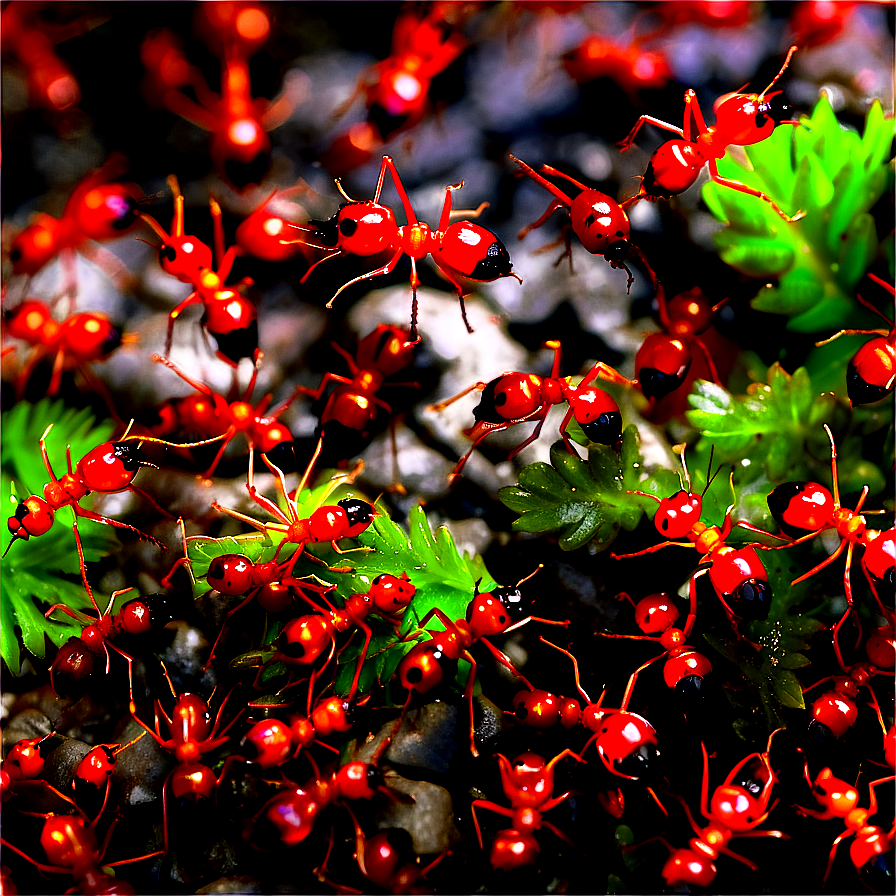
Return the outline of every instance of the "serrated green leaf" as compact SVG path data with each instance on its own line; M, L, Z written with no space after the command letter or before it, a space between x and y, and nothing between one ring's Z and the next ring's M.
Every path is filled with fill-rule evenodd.
M783 706L796 709L805 709L805 704L801 686L798 679L792 672L786 670L781 672L774 682L774 689L775 695Z
M665 495L677 477L669 471L658 471L655 475L645 476L638 446L637 428L630 426L623 432L621 449L618 453L608 446L595 445L590 448L587 460L571 455L562 440L551 447L551 465L537 463L529 465L520 472L520 485L501 489L497 497L520 516L513 524L514 530L540 534L558 532L562 550L574 550L590 542L600 550L609 547L621 529L633 530L644 515L645 499L630 492L638 490Z
M805 212L803 219L787 224L764 199L709 181L702 190L711 212L728 226L714 237L722 260L739 271L753 277L780 278L778 283L760 291L753 303L756 309L790 316L788 330L811 333L853 325L865 315L854 299L855 287L878 249L878 238L868 212L886 188L887 166L894 134L894 121L885 117L878 101L868 109L863 136L840 126L824 93L803 127L779 126L768 139L744 149L749 164L745 167L729 153L718 162L719 174L765 193L791 216L799 209Z

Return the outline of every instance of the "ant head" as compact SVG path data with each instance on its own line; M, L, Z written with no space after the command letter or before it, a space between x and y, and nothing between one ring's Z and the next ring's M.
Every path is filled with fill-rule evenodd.
M374 255L389 248L397 233L398 227L394 214L390 208L371 201L353 201L345 204L340 208L335 220L336 234L336 245L346 253L366 257Z
M385 376L393 375L401 370L411 362L416 344L410 342L407 330L396 325L380 324L359 342L356 354L356 362L361 369L376 369Z
M62 339L72 355L87 360L102 360L121 345L122 339L120 332L115 329L104 314L91 312L83 312L72 316L62 324L60 330Z
M41 216L37 222L27 225L11 242L9 256L15 275L34 275L55 256L60 239L64 234L64 228L59 220L48 216Z
M522 596L518 588L498 588L490 592L480 593L476 582L473 599L467 608L466 619L478 637L502 633L510 626L515 615L519 615L522 607Z
M480 401L473 413L475 419L480 422L499 424L528 418L539 410L544 404L541 377L533 374L509 373L492 380L482 391Z

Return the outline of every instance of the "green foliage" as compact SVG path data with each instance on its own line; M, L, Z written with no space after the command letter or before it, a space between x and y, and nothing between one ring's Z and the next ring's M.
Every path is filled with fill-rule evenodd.
M561 531L559 543L563 550L573 550L591 542L601 551L610 546L621 530L634 531L647 508L655 508L656 502L628 492L638 490L664 497L680 488L678 476L670 470L661 470L645 477L638 442L637 428L629 425L623 432L621 452L607 446L594 446L589 452L587 461L570 454L562 441L555 442L550 451L551 464L537 463L526 466L520 473L519 485L502 488L497 496L508 508L522 515L513 524L514 530L539 534Z
M359 682L361 694L389 679L403 656L420 638L400 639L418 630L420 620L435 606L451 619L463 618L477 582L484 593L497 587L480 557L460 554L449 531L442 526L434 534L420 505L410 510L407 532L391 519L384 505L377 504L378 514L369 528L357 538L362 550L340 549L348 553L338 554L326 545L310 545L296 565L294 576L335 586L326 598L344 600L356 593L366 593L377 576L386 573L398 576L406 572L417 591L404 615L398 633L389 622L374 615L368 618L373 634ZM213 557L237 552L255 563L272 560L280 534L274 533L274 541L260 534L214 539L202 537L188 539L188 551L195 580L194 597L201 597L211 588L204 578ZM364 640L358 633L339 655L335 689L340 695L349 691ZM235 667L256 667L273 656L273 643L281 627L277 623L268 627L267 647L235 658ZM307 517L325 501L334 501L329 481L300 497L300 515ZM287 672L284 664L276 663L262 674L263 683ZM427 622L426 630L441 630L445 626L435 617ZM306 555L312 552L329 566L314 564Z
M2 559L2 596L0 606L0 652L8 669L15 675L20 671L22 646L37 658L45 655L47 638L58 646L81 631L82 626L72 621L47 620L34 601L47 606L62 603L75 610L93 607L80 580L80 568L76 545L70 526L73 511L64 508L58 513L55 525L44 535L11 544L12 538L7 526L2 526L2 551L10 550ZM10 515L19 501L32 494L42 495L43 485L50 480L39 449L39 440L51 421L54 425L46 440L48 455L58 477L66 471L66 445L71 446L73 464L90 450L112 437L113 425L110 420L95 427L91 411L69 409L61 402L45 399L34 405L20 401L3 414L2 492ZM117 542L109 527L85 520L79 527L86 562L94 561L110 553Z
M805 707L801 684L793 670L810 665L809 652L811 637L825 626L811 615L821 607L817 600L812 607L812 584L809 579L795 586L790 584L794 576L791 549L759 551L769 577L773 598L768 619L763 621L741 622L739 626L746 637L761 647L757 652L749 643L730 634L705 634L706 640L727 659L739 667L746 685L742 691L729 691L729 697L736 709L745 714L740 726L743 730L758 721L753 717L760 704L765 714L763 723L769 731L786 724L782 708L801 709Z
M737 464L736 481L739 494L754 494L758 503L764 502L765 494L780 482L803 479L830 483L830 443L823 427L827 423L836 437L840 463L841 488L844 493L858 492L866 483L873 495L883 490L885 479L879 468L868 461L861 462L862 434L847 432L850 416L847 404L830 393L819 394L805 369L800 368L791 376L776 363L768 369L767 382L751 384L746 395L734 395L715 383L699 380L689 398L692 408L685 416L703 437L689 457L698 467L708 459L710 448L714 449L716 462Z
M757 310L789 315L788 330L813 333L854 326L860 308L853 297L856 284L878 252L878 239L870 209L885 191L894 127L894 118L885 117L879 101L869 107L863 136L840 127L826 95L822 95L809 119L803 119L802 126L779 126L768 139L744 149L751 167L741 166L730 153L718 162L719 174L765 192L789 215L802 209L806 217L788 224L764 200L709 181L703 188L703 197L713 214L728 226L714 237L722 259L739 271L753 277L777 278L778 282L763 289L752 303Z

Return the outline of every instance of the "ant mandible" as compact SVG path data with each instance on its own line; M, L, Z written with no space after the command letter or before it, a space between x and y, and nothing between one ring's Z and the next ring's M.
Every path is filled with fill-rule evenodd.
M481 403L472 411L477 424L463 431L474 442L450 474L450 480L459 475L475 448L489 433L504 430L519 423L536 420L537 424L531 435L510 452L509 460L538 438L550 410L556 404L569 403L569 409L559 427L559 432L571 454L577 455L566 430L573 417L591 442L613 445L621 438L622 422L618 405L609 394L589 384L605 367L600 362L592 367L577 385L571 385L567 378L560 378L562 350L560 341L550 340L543 347L554 351L554 357L550 376L545 378L536 375L513 372L504 374L488 383L477 382L453 397L427 407L431 411L441 411L472 391L482 391Z
M218 270L212 270L213 260L211 249L195 237L184 233L184 198L174 175L167 179L175 200L174 216L170 235L152 216L141 212L140 216L163 241L159 249L159 263L165 272L193 286L193 290L169 315L164 354L170 356L175 321L186 308L196 304L203 305L202 327L216 340L217 356L233 367L237 367L241 358L250 357L255 363L259 355L257 313L254 305L242 292L253 283L250 278L245 278L233 288L224 286L239 249L233 246L224 252L224 235L220 206L213 198L209 199L214 231L215 256Z
M541 226L558 210L564 209L570 219L560 240L565 241L565 251L554 265L568 257L571 268L572 260L570 228L590 254L601 254L614 269L623 268L628 276L627 288L630 289L634 279L624 260L632 256L636 257L646 269L655 288L658 288L656 276L640 249L630 241L630 221L624 209L608 195L588 187L566 174L548 165L543 165L540 169L542 173L567 180L581 191L573 199L517 157L509 153L509 158L517 164L523 172L555 197L542 216L519 232L518 239L522 240L530 231ZM556 245L552 243L542 248L548 249Z
M457 291L464 323L468 332L473 332L467 318L461 279L489 282L511 275L522 284L522 279L512 271L512 262L504 245L493 233L469 221L450 223L452 216L466 214L476 217L486 205L474 211L452 211L452 193L463 187L464 181L448 186L437 229L433 231L427 224L419 222L391 157L384 155L373 200L353 201L342 189L340 179L335 180L337 188L347 201L328 222L312 222L308 225L289 225L290 230L313 235L317 242L304 239L292 240L323 250L327 253L306 272L300 282L304 283L319 265L333 258L348 255L370 257L388 251L393 254L385 265L350 280L339 288L327 304L328 309L344 290L355 283L391 273L405 253L411 258L412 306L410 340L417 341L417 288L420 282L415 263L429 255ZM399 227L392 210L379 202L387 170L390 174L401 201L408 223Z
M776 124L769 114L772 105L767 101L767 93L783 74L797 48L794 44L790 48L780 71L760 94L731 93L719 98L714 105L716 125L707 127L694 90L688 89L684 94L685 110L682 129L648 115L642 115L625 139L618 144L623 152L629 149L642 125L648 123L677 134L682 139L666 141L652 155L638 193L620 204L624 210L643 197L651 201L681 193L694 184L704 166L708 167L711 180L721 185L763 199L786 222L791 223L803 217L803 211L789 217L767 194L719 174L717 164L731 145L746 146L761 142L770 137ZM696 137L692 138L692 116Z
M563 758L570 757L585 763L582 757L568 748L547 762L540 756L531 752L522 753L511 762L503 754L497 754L503 791L512 805L508 808L487 800L477 799L472 802L471 809L479 844L482 849L482 837L476 809L486 809L511 819L511 829L498 832L493 843L490 859L493 868L507 870L536 863L539 848L533 834L544 826L568 843L572 843L566 835L542 816L570 797L570 790L554 797L554 768Z
M733 837L771 837L787 839L788 835L776 830L754 830L768 818L773 786L777 780L769 761L769 749L776 730L770 736L765 752L751 754L735 766L720 786L716 788L710 801L708 797L708 758L705 745L701 742L703 758L703 773L701 789L701 812L708 824L702 828L698 826L687 803L681 796L677 796L685 811L696 838L692 839L688 848L675 849L662 837L657 837L671 853L661 872L668 886L686 884L707 887L711 885L716 875L715 859L721 854L734 858L753 870L757 870L755 863L729 849L728 844ZM762 780L753 780L750 773L750 783L734 783L743 769L757 758L761 762Z
M816 343L816 348L825 345L845 335L873 335L877 337L867 342L858 350L849 363L846 378L847 393L852 406L876 403L893 392L896 381L896 329L894 323L869 302L857 294L858 301L889 324L889 329L865 330L845 329L826 339ZM868 274L869 279L881 286L896 298L896 288L873 274Z

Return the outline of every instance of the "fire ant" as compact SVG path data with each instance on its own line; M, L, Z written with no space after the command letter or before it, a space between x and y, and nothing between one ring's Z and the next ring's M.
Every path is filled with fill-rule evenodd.
M521 282L521 278L511 270L512 264L506 248L493 233L469 221L450 223L452 216L464 214L478 216L484 206L474 211L452 211L452 193L463 187L464 181L448 186L437 229L433 231L427 224L419 222L391 157L384 155L373 201L353 201L344 191L338 178L335 184L347 201L333 218L326 222L312 222L308 225L289 225L290 230L310 234L316 241L301 239L293 240L323 250L327 253L306 272L300 282L304 283L319 265L333 258L348 255L372 257L388 250L393 255L384 266L350 280L337 290L325 307L331 308L336 297L352 284L390 273L405 253L411 258L412 310L410 332L411 341L417 341L417 288L420 282L415 263L429 255L457 291L463 319L468 332L473 332L466 315L462 279L489 282L511 275ZM397 224L393 210L379 203L387 169L390 174L403 206L408 223L402 226Z
M477 423L463 433L474 441L469 450L460 460L450 475L451 480L459 474L477 446L490 432L503 430L520 423L537 419L537 424L531 435L510 452L509 460L537 439L551 408L556 404L569 403L569 409L559 427L559 432L571 454L577 455L566 430L573 417L591 442L613 445L621 438L622 421L618 405L607 393L589 384L599 373L603 366L600 362L592 367L575 387L559 375L562 351L559 340L549 340L543 346L554 351L554 357L550 376L546 378L517 372L506 373L488 383L477 382L453 397L427 407L431 411L440 411L472 391L482 391L481 403L472 411Z
M328 164L343 168L368 160L376 148L399 133L411 129L422 120L429 106L429 92L432 79L450 66L466 47L466 40L458 30L466 16L463 4L434 2L421 12L418 8L405 8L399 14L394 25L390 57L363 71L353 92L334 112L334 119L342 118L359 97L363 97L368 109L368 119L352 126L347 134L337 140L327 154Z
M67 284L64 293L73 294L76 280L74 252L78 251L103 268L118 287L124 288L132 277L116 255L97 244L122 237L137 224L139 215L137 208L138 189L134 186L110 181L121 174L125 167L122 157L115 155L100 168L86 175L72 192L60 218L41 213L11 241L9 255L14 275L33 276L58 256L65 268Z
M783 74L797 49L795 45L790 48L780 71L760 94L732 93L719 98L714 105L716 125L707 127L694 90L688 89L684 94L685 110L682 129L648 115L642 115L625 139L618 144L623 152L630 148L641 126L646 122L677 134L682 139L666 141L652 155L638 193L620 204L624 210L643 197L652 201L684 192L695 183L704 166L708 167L711 180L721 185L763 199L786 222L791 223L803 217L802 210L790 217L765 193L719 174L717 164L731 145L744 146L756 144L768 138L775 129L775 123L769 114L771 106L765 95ZM692 139L692 116L697 138Z
M650 554L670 546L693 547L701 554L697 569L691 580L708 573L711 584L736 632L736 621L741 618L764 620L768 616L772 595L767 573L755 550L763 545L749 545L736 549L726 543L732 529L736 525L770 535L741 521L732 524L731 515L734 505L727 508L722 527L708 526L700 521L703 497L718 472L708 479L704 492L699 495L692 492L689 475L682 455L687 487L663 499L649 493L636 490L631 493L657 501L658 507L654 517L654 525L660 534L672 539L687 539L687 541L667 540L631 554L611 555L614 559L631 558Z
M70 875L76 880L77 891L86 894L132 894L136 892L128 883L117 878L103 869L131 863L161 855L160 851L129 859L105 863L103 859L118 819L113 821L107 832L102 847L98 846L95 829L98 818L89 824L83 814L73 815L47 815L43 824L40 840L49 864L37 862L20 849L3 838L0 843L20 856L44 873L61 873Z
M222 68L220 96L210 91L202 75L178 48L176 40L163 31L149 34L141 51L141 58L150 68L150 77L160 85L169 85L160 98L167 110L212 134L210 154L217 171L239 190L261 181L270 166L271 144L268 133L286 122L294 107L294 101L287 90L272 101L252 98L248 55L258 47L247 43L225 26L216 36L221 42ZM259 7L255 7L257 25L266 14ZM198 99L192 99L181 89L190 86Z
M734 837L773 837L787 839L788 835L776 830L754 830L766 820L774 804L770 805L773 786L777 780L769 761L769 751L775 730L769 737L765 752L751 754L735 766L727 776L724 783L716 788L710 801L708 797L708 757L705 745L701 742L703 757L703 773L701 791L701 813L709 823L703 828L698 826L686 801L678 795L696 837L687 848L675 849L663 837L656 837L669 849L670 855L661 872L668 886L682 884L710 887L716 875L715 861L720 853L734 858L753 870L757 870L755 863L729 849L728 844ZM749 783L734 783L747 765L758 759L761 765L763 781L751 779Z
M419 387L417 383L385 383L385 378L396 374L411 362L415 344L405 329L394 325L379 324L373 331L359 341L355 358L338 344L332 343L334 349L345 358L351 373L351 378L329 372L325 373L317 390L299 385L296 391L310 396L315 400L321 399L329 382L340 383L329 397L321 414L317 436L323 440L322 448L331 458L343 460L358 454L366 444L379 407L391 414L392 408L376 395L385 385L394 386Z
M0 796L4 802L10 798L21 781L37 779L43 771L48 753L54 748L49 742L57 733L53 731L40 737L22 739L14 744L0 764Z
M177 763L167 777L163 790L163 822L165 847L164 852L168 853L168 794L179 800L189 797L198 802L211 798L227 770L227 762L217 778L212 769L200 761L202 756L224 745L228 740L227 732L239 718L239 713L219 731L223 712L230 695L224 698L212 723L209 702L195 694L189 693L178 694L163 664L162 672L176 701L170 718L162 709L160 699L155 701L155 728L151 728L138 717L133 699L129 702L129 711L135 722L149 734L161 748L173 754ZM168 739L161 737L159 717L160 713L169 728Z
M586 761L570 749L566 749L547 762L535 753L527 752L516 757L512 763L502 754L497 754L502 786L511 806L504 807L491 801L478 799L471 804L473 818L479 844L482 849L482 835L475 808L486 809L511 819L511 829L498 832L493 843L490 859L493 868L507 870L536 863L539 848L533 834L544 826L568 843L572 842L555 825L543 818L544 814L557 806L571 796L569 791L554 797L553 768L564 758L571 757L580 762Z
M617 594L617 599L628 600L634 608L636 622L644 635L629 635L600 632L601 637L656 641L664 648L664 652L644 663L633 673L634 677L655 662L665 659L663 674L666 685L681 694L699 694L704 677L713 671L709 659L686 644L696 620L696 595L695 580L690 578L690 611L683 629L674 627L680 615L670 595L666 593L651 594L635 603L627 593Z
M80 501L92 492L111 493L131 491L140 496L155 509L166 516L171 516L145 492L132 483L140 467L157 467L144 459L140 448L134 439L103 443L90 451L73 468L70 447L66 449L68 473L58 480L53 470L46 447L46 438L53 427L50 423L39 441L41 455L52 481L43 487L44 497L32 495L19 503L13 516L8 518L8 528L13 535L6 552L17 539L27 540L31 537L45 534L53 525L56 511L68 505L74 513L73 526L83 582L97 612L101 616L87 579L84 556L78 526L79 517L128 530L164 549L163 545L156 539L130 525L101 515L80 506Z
M235 233L235 240L243 254L265 261L274 262L285 262L303 254L304 249L303 244L283 242L288 226L294 222L279 213L280 202L291 195L305 192L306 188L303 184L283 190L274 190L263 203L248 215L238 226Z
M61 322L53 317L49 306L40 300L27 299L4 313L5 331L14 338L23 340L33 348L17 379L16 386L17 398L21 398L35 369L42 360L48 357L53 357L52 375L44 394L52 397L59 392L63 372L72 368L80 373L94 391L102 396L114 418L118 418L105 384L91 372L89 365L93 362L105 361L121 344L136 342L136 336L122 337L105 315L99 312L77 312Z
M846 549L846 561L844 573L844 593L848 604L847 611L835 627L835 644L837 632L850 613L854 612L851 582L851 570L853 555L857 546L864 549L861 565L871 591L882 614L892 621L892 611L885 607L874 584L875 579L892 584L896 557L896 529L883 531L867 528L865 516L859 512L869 492L868 486L864 487L854 510L841 507L837 468L837 452L831 429L825 423L824 427L831 445L831 458L833 494L818 483L801 481L786 483L775 488L767 497L769 509L782 531L793 539L784 545L770 546L758 545L765 550L786 549L813 539L827 529L833 529L842 540L836 550L809 571L793 581L794 585L807 579L836 560Z
M186 308L196 304L203 305L202 329L215 339L218 357L235 368L242 357L250 357L256 362L259 354L257 315L255 305L243 295L243 290L253 284L251 278L245 278L233 288L224 285L239 249L232 246L225 253L221 208L213 198L209 200L214 229L215 256L218 260L217 271L213 270L212 250L196 238L184 233L184 199L176 179L172 174L167 180L176 201L171 234L167 233L155 219L143 212L139 215L163 241L159 249L160 265L165 272L193 286L193 291L170 313L164 355L170 356L175 321Z
M344 553L335 542L344 538L355 538L369 527L377 513L371 504L356 498L345 498L333 505L321 505L306 519L298 516L298 500L316 459L317 452L312 458L291 502L288 496L283 472L262 455L263 460L276 477L279 490L287 505L286 513L273 501L259 494L250 475L247 488L252 499L276 518L277 522L260 522L246 515L213 502L214 508L249 525L267 535L272 532L284 535L271 561L276 562L284 545L297 544L297 549L283 566L282 572L285 577L290 577L297 561L309 543L330 542L336 553ZM339 484L351 482L360 470L360 464L352 472L335 477L328 486L326 494L331 493Z
M891 321L869 302L857 295L859 302L891 325L889 329L865 330L845 329L826 339L816 343L816 348L827 344L844 335L875 335L874 339L868 341L858 350L849 363L846 377L847 393L852 406L875 403L893 392L896 375L896 329ZM869 278L896 297L896 288L870 273Z
M805 772L806 779L818 801L823 806L822 810L814 810L796 806L799 813L822 819L840 818L844 821L845 829L833 842L822 883L826 883L832 869L838 847L843 840L851 836L855 838L850 848L850 858L858 874L864 883L876 892L884 892L888 881L892 876L892 867L886 858L893 848L893 830L888 831L884 828L869 824L868 820L877 813L876 786L896 780L896 776L891 775L869 782L869 808L858 808L858 793L856 788L833 776L830 768L823 768L813 785Z
M215 457L201 478L209 480L218 465L228 445L240 431L245 435L249 448L249 467L253 468L256 445L262 456L275 453L287 455L293 452L293 438L288 428L278 420L303 391L297 388L291 396L272 410L268 411L273 398L272 394L265 395L254 408L250 402L257 378L260 356L256 360L252 376L242 397L238 400L230 402L206 384L190 377L167 358L154 354L153 361L164 364L197 391L199 395L177 401L174 408L180 426L186 429L194 429L203 437L221 437L221 445Z
M270 799L257 814L249 839L252 844L268 850L272 844L289 847L298 845L310 835L321 812L330 805L347 800L372 799L378 791L391 794L382 782L382 775L375 765L360 761L353 761L323 776L311 757L307 756L316 774L303 787L287 790Z
M535 574L537 570L519 582L515 588L498 588L491 592L480 593L477 584L464 619L452 620L437 607L432 608L419 622L419 630L428 635L427 639L417 644L406 653L397 667L396 676L401 687L407 691L407 697L401 714L393 729L392 736L398 731L411 700L415 694L426 694L452 679L459 659L466 659L471 666L467 679L464 696L469 710L469 733L470 749L473 756L479 756L475 743L473 707L473 689L475 682L477 663L470 650L474 643L482 643L492 654L498 662L531 688L530 684L516 669L508 658L489 641L488 637L513 631L530 622L564 626L569 624L568 620L550 620L529 615L511 624L512 615L522 607L519 585ZM445 627L445 631L426 631L425 626L432 619L436 619ZM391 739L390 735L378 749L383 752Z
M556 264L567 258L572 266L570 229L577 236L586 250L592 255L601 254L614 269L623 268L628 276L627 288L631 288L634 278L624 261L631 256L637 258L646 269L655 288L658 287L656 276L640 249L631 242L629 218L623 207L606 194L588 187L566 174L548 165L542 165L541 172L570 182L581 191L573 199L521 160L510 153L509 158L516 163L523 172L555 197L542 216L519 232L518 239L522 240L530 231L541 226L558 210L564 209L570 219L561 238L565 243L565 251ZM552 248L555 244L549 244L546 248Z

